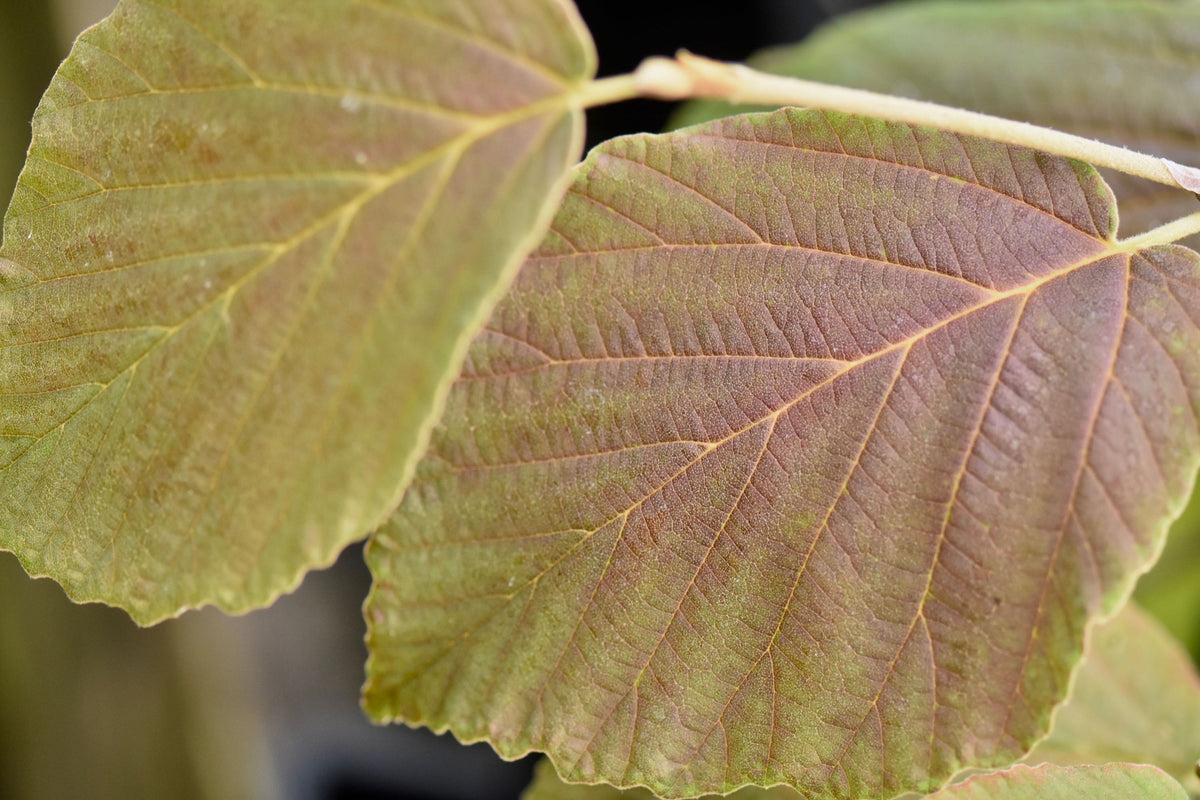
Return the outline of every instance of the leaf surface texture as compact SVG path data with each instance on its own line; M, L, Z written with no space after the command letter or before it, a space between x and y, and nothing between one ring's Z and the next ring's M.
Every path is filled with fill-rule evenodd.
M1155 767L1137 764L1107 764L1100 766L1063 767L1043 764L1035 768L1019 766L999 772L981 775L926 796L926 800L1110 800L1189 800L1188 794L1177 782ZM547 761L538 765L534 784L523 794L522 800L655 800L655 795L644 789L622 790L602 785L564 784ZM733 800L797 800L801 796L786 788L761 789L748 787L726 796ZM720 796L712 795L701 800L719 800Z
M563 782L547 759L542 759L535 769L534 780L522 795L520 800L657 800L657 796L644 788L620 789L607 785L568 784ZM709 795L698 800L719 800L723 797L733 800L803 800L801 795L786 787L765 788L747 787L726 795Z
M111 17L82 36L56 76L35 117L33 147L5 222L0 264L0 543L18 554L29 571L57 578L74 598L119 604L144 624L208 602L235 612L266 603L378 524L394 509L469 342L528 251L541 238L581 145L582 116L573 97L594 70L591 45L572 7L559 0L267 0L123 0Z
M795 110L731 119L674 134L617 139L590 154L545 241L474 344L427 456L397 515L373 538L368 557L376 582L367 606L370 656L365 702L370 712L490 741L506 756L546 750L567 780L646 786L662 796L686 797L785 782L811 798L891 797L904 791L932 791L961 768L1009 765L1043 736L1080 653L1088 620L1117 608L1160 547L1164 529L1191 489L1198 449L1200 258L1180 246L1131 253L1116 241L1113 196L1093 169L1075 162L925 129Z

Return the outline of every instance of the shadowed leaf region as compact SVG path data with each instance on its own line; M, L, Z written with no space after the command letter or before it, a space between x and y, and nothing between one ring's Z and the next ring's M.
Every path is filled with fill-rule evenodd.
M528 251L540 240L581 146L582 117L574 96L593 71L592 46L572 7L559 0L318 0L307 2L123 0L110 18L80 37L35 114L33 146L5 222L0 277L0 544L15 551L30 572L54 576L74 598L117 603L145 624L207 602L235 612L266 603L381 522L395 507L469 342Z
M860 798L933 791L963 767L1007 766L1044 735L1080 652L1087 623L1122 602L1190 491L1197 459L1200 388L1200 257L1177 245L1134 252L1116 240L1113 195L1093 169L1077 162L937 131L818 112L787 111L738 117L673 134L616 139L588 156L549 234L474 343L413 486L368 551L376 583L367 607L370 655L365 701L369 711L492 742L505 755L545 750L567 780L647 787L666 797L689 797L785 782L810 798Z

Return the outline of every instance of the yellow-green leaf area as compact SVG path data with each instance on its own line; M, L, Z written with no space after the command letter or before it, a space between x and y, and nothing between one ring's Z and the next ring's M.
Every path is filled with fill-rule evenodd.
M927 796L927 800L1086 800L1189 800L1189 796L1180 784L1158 769L1148 765L1115 763L1098 766L1064 767L1045 764L1037 767L1019 766L1004 771L977 776ZM522 800L656 800L656 796L645 789L623 790L604 785L565 784L555 773L549 762L544 761L538 765L533 783L522 796ZM782 786L769 789L748 787L724 796L734 800L800 800L801 795ZM722 796L711 795L697 800L718 800ZM909 795L905 800L918 800L917 796Z
M1159 623L1132 603L1114 617L1093 629L1068 701L1055 715L1052 731L1024 760L1031 765L1046 761L1067 765L1121 762L1153 764L1200 792L1195 766L1200 756L1200 677L1185 650L1163 630Z
M927 800L1082 800L1087 797L1096 800L1189 800L1188 793L1173 779L1157 768L1145 765L1113 763L1096 766L1066 767L1051 765L1032 767L1020 765L1004 771L974 777L930 795Z
M747 785L793 785L807 800L855 800L934 791L965 768L1007 768L1043 738L1068 691L1089 624L1113 613L1160 550L1167 524L1185 504L1200 456L1200 255L1179 246L1140 249L1115 237L1113 194L1094 170L1078 162L944 132L811 110L739 116L675 133L613 140L588 155L548 234L474 343L421 468L396 515L372 538L366 707L380 719L399 719L493 744L507 757L542 750L567 782L643 786L666 798L728 793Z
M123 0L112 16L80 37L35 114L32 150L5 221L0 271L0 544L16 552L29 571L58 579L74 598L119 604L145 624L209 602L234 612L265 604L379 524L397 504L469 341L530 247L541 237L581 146L582 117L575 97L595 67L590 39L565 0L210 0Z

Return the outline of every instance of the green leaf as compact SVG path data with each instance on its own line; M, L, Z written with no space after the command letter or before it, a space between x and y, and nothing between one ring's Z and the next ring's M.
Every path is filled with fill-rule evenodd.
M1137 764L1107 764L1102 766L1068 767L1045 765L1037 767L1019 766L1000 772L976 776L929 796L928 800L1091 800L1188 800L1188 794L1177 782L1155 767Z
M5 223L0 278L0 394L0 544L15 551L30 572L51 575L75 598L119 604L144 624L208 602L234 612L265 604L383 521L396 505L469 342L523 258L543 233L582 144L578 90L594 71L591 43L567 0L211 0L123 0L112 17L83 35L53 81L35 118L33 148Z
M1092 632L1083 664L1078 672L1069 701L1056 714L1051 735L1024 760L1032 764L1048 761L1060 764L1076 764L1113 762L1152 763L1182 781L1195 779L1195 766L1200 754L1200 680L1186 652L1153 619L1131 604Z
M918 98L1054 127L1170 158L1182 164L1200 164L1200 104L1186 99L1200 87L1195 66L1200 54L1200 5L1161 0L979 0L969 3L943 0L899 3L838 19L800 44L764 51L749 62L769 72ZM1109 172L1106 177L1120 200L1123 234L1137 233L1195 211L1195 199L1183 191ZM735 112L723 103L701 102L686 105L675 118L675 125L692 124Z
M1162 622L1171 633L1187 647L1194 662L1200 663L1200 493L1194 492L1188 506L1172 527L1164 552L1153 569L1139 581L1136 594L1137 601Z
M399 512L370 545L368 710L380 719L401 719L492 742L506 756L546 750L568 781L647 786L663 796L688 797L751 785L794 784L810 799L879 797L934 789L963 767L1008 766L1043 736L1078 659L1087 622L1121 604L1189 492L1200 449L1200 256L1180 246L1131 252L1115 239L1112 194L1090 166L932 130L813 112L789 111L736 118L676 134L612 141L590 154L546 239L474 345L422 467Z

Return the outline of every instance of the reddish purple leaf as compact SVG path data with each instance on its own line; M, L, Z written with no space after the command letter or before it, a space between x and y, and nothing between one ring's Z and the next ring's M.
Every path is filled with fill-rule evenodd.
M963 767L1007 766L1044 734L1081 649L1086 623L1122 602L1191 488L1198 450L1200 261L1180 246L1133 252L1116 240L1113 196L1092 168L1076 162L927 129L793 110L731 119L675 134L618 139L590 155L550 234L475 344L414 487L369 552L377 584L368 605L371 657L365 703L372 712L490 741L506 756L545 749L568 780L646 785L663 796L685 797L786 782L811 798L889 797L904 791L931 791Z

